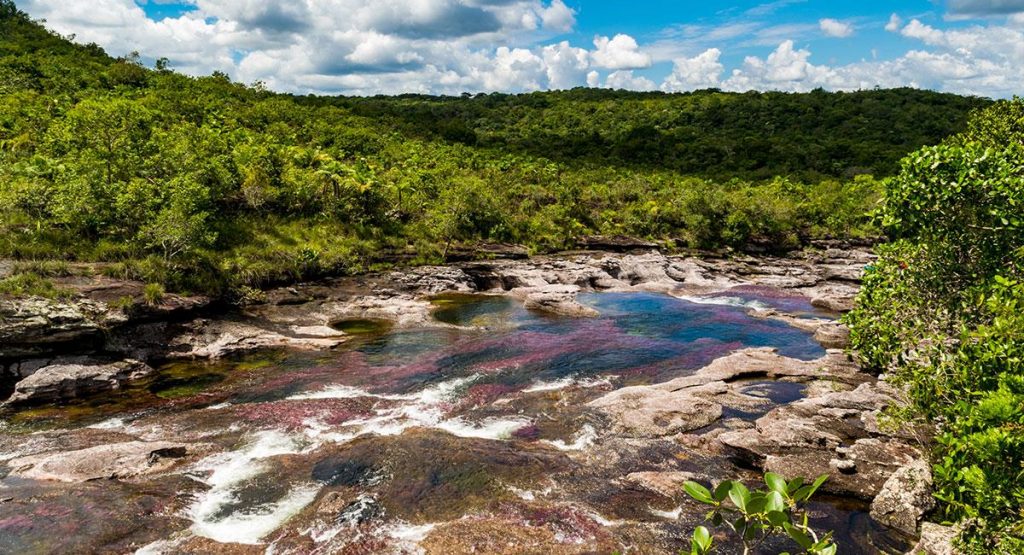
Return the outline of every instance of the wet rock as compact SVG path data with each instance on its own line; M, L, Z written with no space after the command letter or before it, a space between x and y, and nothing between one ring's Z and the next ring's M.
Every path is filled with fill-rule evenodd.
M831 352L823 358L812 361L803 361L778 355L774 349L758 348L739 351L717 359L692 375L649 386L634 386L613 391L591 402L589 406L598 410L610 419L613 432L632 437L660 437L696 430L717 421L723 414L723 405L742 410L755 410L767 403L766 399L745 393L742 380L756 378L806 380L826 378L834 380L859 383L871 378L864 375L839 352ZM830 442L837 446L841 440L834 438ZM796 429L784 431L789 434L798 433Z
M319 350L332 348L344 342L344 338L337 335L326 337L319 335L302 333L309 330L299 330L296 335L287 335L251 324L237 321L198 320L192 323L191 328L171 341L172 356L178 358L205 358L216 359L229 355L271 348L287 348L307 350Z
M934 508L935 500L932 494L932 477L930 465L925 460L917 460L897 470L885 483L881 491L872 503L870 514L877 521L911 535L917 535L918 525L922 517Z
M920 539L918 543L907 555L956 555L959 551L954 548L954 542L960 531L956 527L946 526L928 522L924 522L921 526Z
M883 383L863 383L852 391L837 392L802 400L773 410L756 421L755 428L724 433L718 440L733 450L739 459L790 478L813 478L825 473L831 477L822 489L840 495L849 495L869 500L878 495L886 481L898 468L921 457L920 451L902 436L883 432L877 428L877 413L890 404L898 402L894 391Z
M361 296L345 302L329 304L320 309L324 319L329 322L345 319L358 319L383 320L391 322L398 326L413 326L431 322L431 313L434 307L427 299L413 295L397 294L385 294Z
M695 430L707 426L722 417L722 405L701 398L690 391L671 391L651 387L639 386L619 389L591 402L589 406L598 410L610 418L613 433L633 437L648 438L661 437Z
M850 329L844 324L836 322L830 322L818 326L814 333L814 339L820 343L824 348L844 349L850 347Z
M12 475L30 479L69 482L83 482L100 479L122 479L167 471L188 453L188 447L180 443L131 441L123 443L97 446L79 450L35 455L14 459L8 462Z
M852 295L839 297L831 296L822 296L814 297L811 301L812 306L832 312L841 313L851 312L855 305L855 297Z
M580 304L576 299L578 288L574 286L551 286L528 292L524 301L524 307L529 310L535 310L564 316L577 317L594 317L598 315L598 311Z
M14 392L8 400L7 404L36 404L69 400L120 388L125 383L145 377L152 373L153 369L145 364L132 359L113 363L86 362L65 364L61 363L52 364L39 368L15 385Z

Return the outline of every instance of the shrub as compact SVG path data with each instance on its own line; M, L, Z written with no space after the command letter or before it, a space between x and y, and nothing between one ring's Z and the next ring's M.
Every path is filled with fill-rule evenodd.
M148 283L143 290L143 297L146 303L150 305L158 305L163 301L166 294L164 286L157 283Z

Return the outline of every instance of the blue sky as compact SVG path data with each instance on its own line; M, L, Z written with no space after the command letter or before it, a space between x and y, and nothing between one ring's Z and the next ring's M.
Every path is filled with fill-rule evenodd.
M241 81L261 81L275 89L299 92L366 94L408 92L517 91L584 86L688 91L696 88L808 90L818 87L847 90L877 86L908 86L1000 97L1024 93L1020 60L1024 60L1024 0L936 0L835 2L823 0L758 0L739 2L540 0L196 0L181 3L163 0L15 0L19 6L61 32L100 44L116 55L138 50L145 59L168 57L176 69L193 75L223 70Z

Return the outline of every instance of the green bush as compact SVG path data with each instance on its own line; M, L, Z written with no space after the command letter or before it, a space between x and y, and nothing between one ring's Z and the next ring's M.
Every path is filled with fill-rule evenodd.
M880 250L880 261L869 269L856 308L848 317L854 346L867 366L890 374L892 382L907 389L910 404L896 416L929 421L937 428L934 468L936 491L943 519L964 522L963 549L971 553L1018 553L1024 551L1024 184L1024 99L1001 103L976 115L967 133L907 157L900 175L886 182L884 202L879 213L883 227L896 241Z

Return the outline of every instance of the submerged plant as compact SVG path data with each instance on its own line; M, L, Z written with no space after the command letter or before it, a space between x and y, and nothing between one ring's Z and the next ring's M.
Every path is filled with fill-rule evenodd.
M684 489L694 499L713 508L707 515L707 520L716 526L724 526L733 531L742 542L744 555L754 553L765 541L774 536L787 536L802 548L801 552L813 555L836 555L838 546L832 539L832 531L820 535L810 527L806 504L810 498L827 479L825 474L807 485L801 477L788 482L778 474L769 472L763 476L768 489L750 491L741 481L727 480L720 483L712 490L692 481L685 482ZM691 555L702 555L713 553L716 548L709 529L699 525L693 533L691 544Z

